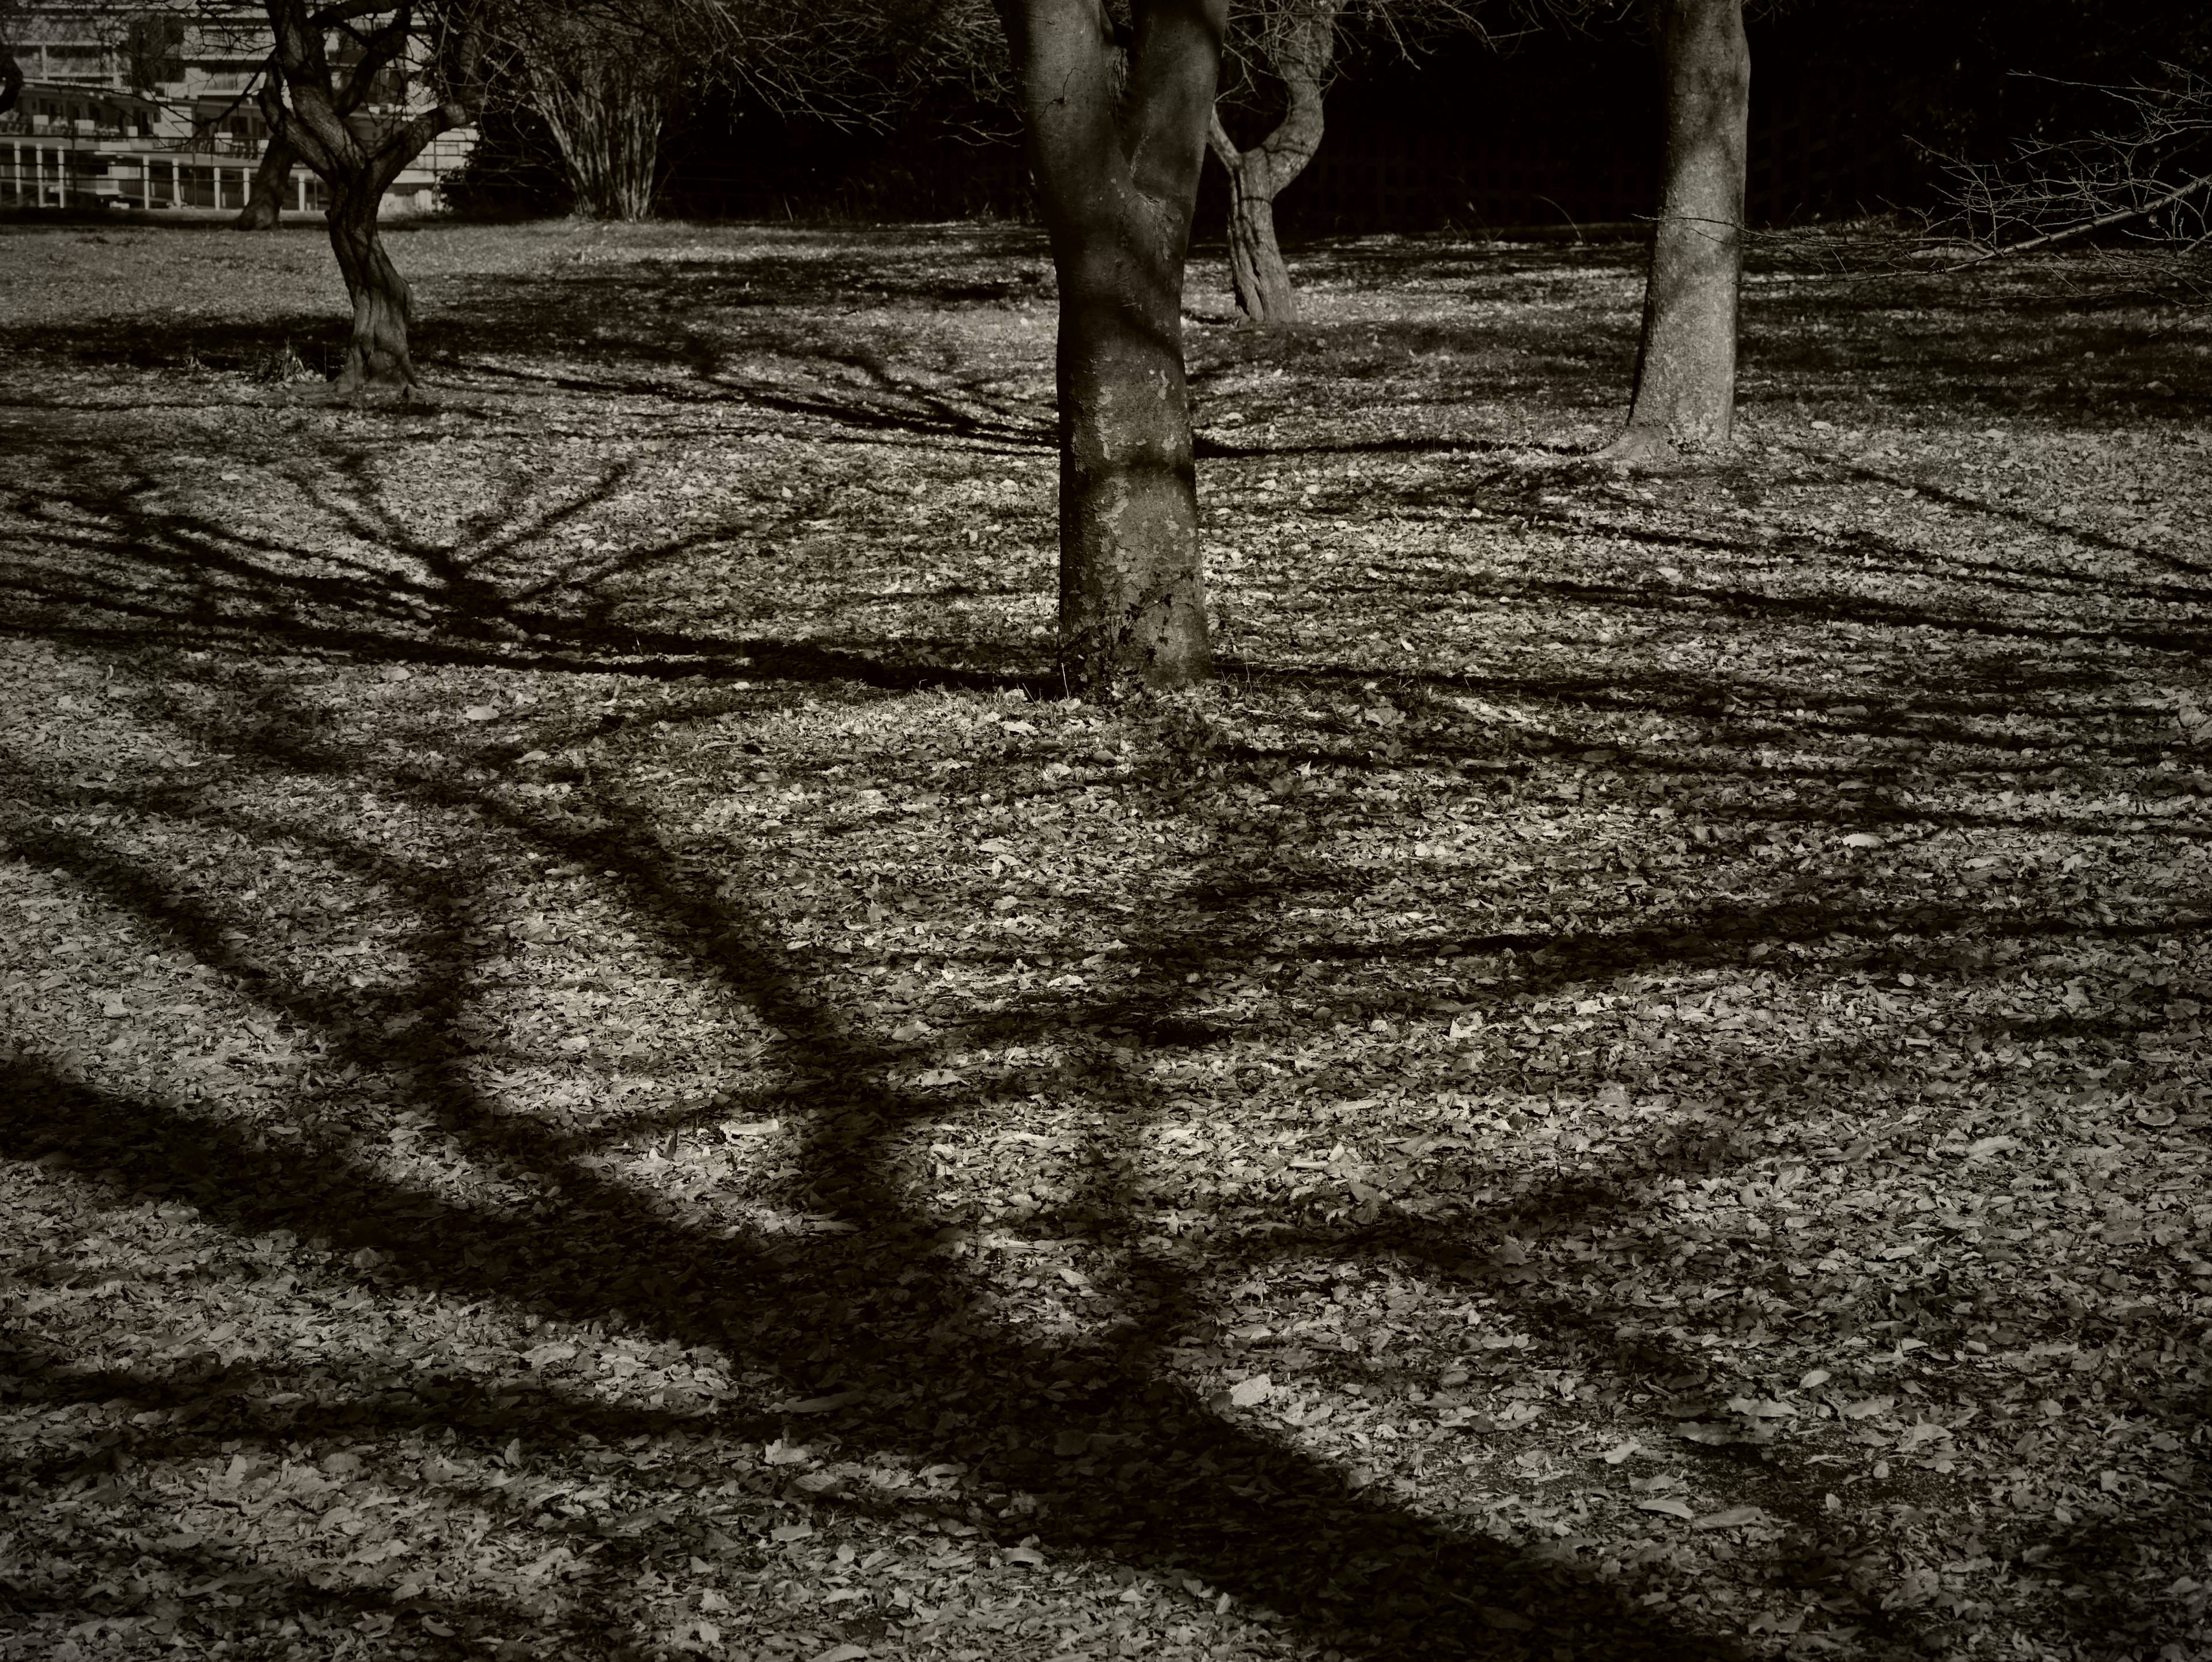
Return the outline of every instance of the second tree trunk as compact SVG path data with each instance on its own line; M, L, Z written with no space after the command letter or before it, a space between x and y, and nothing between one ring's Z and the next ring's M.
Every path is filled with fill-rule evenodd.
M1632 407L1628 428L1607 454L1629 461L1726 447L1733 431L1750 67L1740 0L1669 0L1666 9L1667 133L1665 192L1654 237Z
M1297 295L1278 242L1274 222L1274 198L1299 175L1319 148L1324 131L1323 89L1333 56L1340 0L1299 0L1263 35L1258 49L1285 88L1287 107L1283 121L1251 150L1239 152L1216 112L1209 122L1208 142L1230 179L1229 244L1232 283L1239 307L1255 324L1274 327L1296 320Z
M296 158L290 146L273 134L268 140L252 180L249 198L233 226L240 230L271 229L280 225L284 201L289 195L292 168Z

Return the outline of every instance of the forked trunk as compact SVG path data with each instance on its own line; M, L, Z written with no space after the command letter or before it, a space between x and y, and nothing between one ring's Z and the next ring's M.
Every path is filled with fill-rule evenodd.
M1072 685L1089 694L1188 685L1211 673L1199 545L1193 442L1179 327L1187 247L1225 21L1226 0L1133 0L1125 68L1098 0L1000 0L1024 86L1036 176L1061 293L1056 363L1060 461L1060 617L1063 666Z
M1258 145L1248 151L1238 151L1216 112L1209 120L1208 142L1230 178L1229 242L1232 283L1239 307L1255 324L1273 328L1296 320L1297 296L1279 245L1274 223L1274 199L1300 174L1316 151L1324 133L1323 86L1333 56L1335 23L1341 0L1304 0L1284 28L1264 41L1262 49L1287 94L1285 119Z
M275 229L281 222L283 204L289 193L291 173L296 156L289 145L274 135L267 142L254 175L248 200L233 226L240 230Z
M1740 0L1668 0L1665 34L1668 90L1667 174L1661 215L1655 231L1632 408L1627 429L1605 455L1630 463L1727 447L1732 438L1750 67Z
M336 390L349 395L379 389L405 390L419 384L409 352L408 328L413 316L410 288L386 254L378 233L377 210L381 194L343 185L334 190L328 217L331 243L353 304L352 332Z

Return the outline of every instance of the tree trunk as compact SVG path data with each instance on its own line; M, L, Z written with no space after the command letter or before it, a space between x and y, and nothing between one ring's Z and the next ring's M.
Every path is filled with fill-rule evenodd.
M413 315L410 288L384 251L376 216L383 191L349 183L334 188L328 218L331 244L353 304L353 324L343 365L333 390L347 396L381 388L405 392L419 384L409 352L408 329Z
M1297 295L1275 235L1274 198L1298 176L1316 152L1324 131L1322 88L1333 53L1340 0L1304 0L1289 22L1261 44L1261 52L1286 89L1288 106L1284 120L1255 149L1239 153L1215 111L1209 121L1208 141L1230 178L1229 241L1232 281L1238 306L1253 322L1265 327L1281 326L1297 319Z
M292 167L296 158L291 148L282 138L272 135L268 140L253 178L248 201L234 223L234 228L242 230L273 229L280 224L283 203L289 192Z
M1630 463L1668 460L1679 452L1726 447L1732 438L1750 67L1740 0L1668 0L1665 30L1668 90L1667 175L1660 217L1655 230L1632 407L1626 429L1604 455Z
M1063 668L1072 685L1093 695L1188 685L1212 673L1199 547L1193 442L1180 329L1183 270L1226 15L1226 0L1135 0L1126 76L1116 76L1112 26L1098 0L1002 0L1002 13L1025 88L1035 175L1054 253L1060 297L1056 364L1060 460L1060 624Z

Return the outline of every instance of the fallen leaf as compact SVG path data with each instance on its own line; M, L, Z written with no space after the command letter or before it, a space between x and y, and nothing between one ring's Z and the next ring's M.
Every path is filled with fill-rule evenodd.
M1703 1530L1743 1527L1765 1521L1767 1516L1759 1507L1741 1506L1694 1519L1692 1526Z
M1754 1419L1778 1419L1795 1416L1797 1411L1795 1408L1778 1401L1736 1397L1729 1400L1727 1405L1731 1410Z
M785 1414L811 1414L832 1411L865 1400L868 1393L864 1391L856 1390L839 1393L773 1405L769 1411Z
M1229 1393L1231 1403L1239 1407L1249 1407L1267 1400L1271 1390L1271 1382L1268 1375L1262 1374L1253 1376L1232 1386Z
M1690 1519L1695 1517L1694 1510L1685 1502L1678 1499L1662 1497L1640 1501L1635 1503L1638 1509Z

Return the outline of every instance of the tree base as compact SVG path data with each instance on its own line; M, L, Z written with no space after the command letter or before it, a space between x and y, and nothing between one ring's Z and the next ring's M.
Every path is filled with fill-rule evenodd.
M1680 471L1716 460L1725 453L1727 446L1692 447L1680 443L1662 428L1631 425L1610 444L1589 456L1591 462L1630 472L1662 472Z
M319 402L353 408L393 407L420 411L435 408L435 402L419 381L410 378L348 379L343 376L319 390Z

